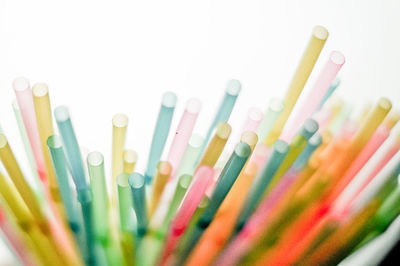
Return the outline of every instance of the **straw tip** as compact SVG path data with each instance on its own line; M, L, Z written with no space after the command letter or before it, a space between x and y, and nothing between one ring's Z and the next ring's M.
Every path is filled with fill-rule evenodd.
M318 39L322 40L326 40L328 38L329 34L328 30L325 27L318 25L314 27L313 32L313 36L317 38Z
M388 111L392 108L392 104L390 100L384 97L383 97L379 99L378 104L378 105L380 108L385 110Z
M183 188L188 188L190 184L192 179L192 175L186 174L179 176L179 186Z
M250 107L248 113L248 117L253 121L261 121L263 117L263 113L260 109L255 107Z
M87 157L87 161L89 165L95 166L99 166L99 165L103 164L104 160L104 159L103 155L99 152L95 152L90 152Z
M113 115L112 122L113 126L118 127L126 127L128 123L128 117L124 114L120 113Z
M13 83L13 87L15 91L22 91L30 88L30 83L28 79L24 77L21 76L14 79Z
M160 174L164 176L167 175L169 176L170 175L172 171L172 167L171 163L170 163L167 161L160 161L157 166L157 169L159 173Z
M177 98L176 94L170 91L168 91L164 93L162 97L162 105L168 108L174 108L176 104L177 100Z
M136 173L133 173L129 176L128 181L129 185L133 188L138 189L144 186L145 182L145 180L144 176L140 174L135 172Z
M8 143L7 139L4 134L0 133L0 148L4 148L7 144Z
M242 157L246 157L250 155L251 149L249 145L248 144L244 142L240 142L236 147L235 149L235 153L239 156Z
M192 98L187 101L185 110L190 113L193 114L198 114L200 112L201 108L201 103L198 99L194 98Z
M226 91L229 94L233 96L237 96L240 92L242 87L241 82L235 79L231 79L233 80L229 80L227 84Z
M219 122L216 129L216 134L219 138L224 139L228 139L231 133L232 128L231 127L227 122Z
M55 119L60 122L62 122L68 120L70 117L69 111L67 107L65 106L57 106L54 111Z
M123 155L124 162L125 161L129 163L133 163L137 161L137 156L138 158L137 152L133 150L124 150Z
M339 51L332 51L330 55L330 59L334 64L339 65L343 65L345 62L345 58L343 54Z
M196 133L192 135L189 140L189 146L196 148L198 148L202 147L202 146L204 142L204 138L199 134Z
M284 103L281 99L275 98L271 99L271 100L269 104L268 109L274 112L281 112L284 108Z
M309 141L310 145L315 146L313 147L321 145L322 141L322 139L321 135L317 133L318 134L315 134L311 137Z
M279 153L284 154L288 152L289 151L289 147L288 143L282 140L279 139L275 141L273 145L274 150Z
M129 174L127 173L121 173L121 174L117 176L117 185L121 187L125 187L129 186L128 178L129 180Z
M304 126L301 134L307 139L309 139L317 131L319 127L317 122L313 119L309 118L304 122Z
M32 88L32 92L33 96L38 97L42 97L47 95L49 91L47 84L43 83L35 83Z
M61 136L56 135L52 135L48 137L47 141L47 145L52 148L58 148L62 146L62 141L60 137Z

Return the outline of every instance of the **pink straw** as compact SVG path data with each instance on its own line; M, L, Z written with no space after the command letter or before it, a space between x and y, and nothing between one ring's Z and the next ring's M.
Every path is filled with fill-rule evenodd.
M171 224L165 247L161 262L161 264L164 264L169 256L172 252L179 239L184 232L191 218L202 198L205 192L213 178L214 174L214 170L208 166L202 166L195 172L192 183L189 188L176 215Z
M188 142L190 138L199 113L201 109L201 104L199 100L195 99L189 99L186 104L185 109L178 126L173 140L167 157L167 161L171 164L172 168L170 180L174 178L179 165L186 148Z
M253 131L254 133L257 129L263 118L263 114L261 110L257 108L253 107L251 107L248 111L245 123L244 124L242 130L242 132L249 131Z
M13 82L13 86L16 96L18 104L26 131L32 150L36 163L39 175L42 182L46 182L47 177L46 176L44 160L43 156L38 128L34 106L33 100L32 91L30 87L29 80L23 77L17 77Z
M37 265L32 256L26 248L22 240L18 234L5 218L2 209L0 209L0 229L5 237L9 245L12 247L15 254L22 263L24 265Z
M285 141L289 142L296 133L305 120L311 117L313 112L315 110L332 83L337 74L345 62L345 58L341 52L337 51L332 51L329 57L328 61L325 65L316 82L312 88L308 93L304 99L305 99L295 117L293 117L285 127L281 138Z

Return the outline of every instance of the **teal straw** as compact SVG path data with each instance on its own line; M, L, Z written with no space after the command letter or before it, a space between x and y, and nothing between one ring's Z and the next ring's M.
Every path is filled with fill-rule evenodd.
M322 142L322 139L321 134L317 133L311 137L308 141L306 146L294 162L292 166L294 170L299 171L304 168L313 152L320 146Z
M79 147L71 121L69 112L67 107L63 106L60 106L55 109L54 113L57 124L63 143L69 164L73 180L75 184L78 198L78 201L81 205L83 219L89 256L87 264L92 265L96 263L96 250L94 238L92 215L92 193L90 188L87 183L81 155Z
M93 217L95 221L94 225L94 230L96 238L103 244L108 242L110 237L109 233L108 208L108 199L105 181L104 160L103 155L98 152L92 152L88 154L87 159L88 170L90 179L90 183L92 188L93 208Z
M157 165L160 160L168 135L170 128L177 99L175 94L172 92L165 92L162 98L162 104L159 113L157 121L152 140L146 171L145 170L146 183L150 184L155 173Z
M238 96L241 90L241 83L237 80L230 80L227 84L224 97L214 118L214 119L209 128L206 136L204 140L203 146L201 151L196 161L196 165L199 162L207 146L209 140L217 124L221 122L226 122L228 121Z
M321 109L325 103L327 101L337 88L340 85L341 81L337 76L332 82L332 83L321 100L318 106L317 107L314 112L315 112Z
M146 233L147 229L147 221L148 219L147 215L147 211L145 191L145 181L144 176L140 174L135 172L135 173L131 174L128 180L132 193L133 208L134 208L136 214L137 224L137 234L140 239Z
M204 232L212 221L218 209L222 203L240 173L248 158L251 152L250 146L246 143L240 142L235 149L222 171L210 199L209 203L207 207L201 215L193 231L189 235L188 239L181 252L180 257L181 260L185 260L187 256L198 241Z
M249 217L255 209L259 203L263 196L265 191L282 162L289 151L289 145L285 141L277 139L273 145L271 154L267 162L262 170L256 178L250 188L247 196L237 220L236 227L236 231L240 230L246 222Z

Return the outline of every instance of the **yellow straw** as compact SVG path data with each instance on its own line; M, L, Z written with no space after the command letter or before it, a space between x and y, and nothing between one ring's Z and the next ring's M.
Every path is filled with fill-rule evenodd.
M153 186L152 191L150 203L149 213L149 217L151 218L158 205L160 198L160 197L169 178L172 170L172 165L168 162L163 161L158 163Z
M243 142L247 143L250 147L252 153L253 152L256 145L258 141L258 137L256 133L251 131L246 131L242 133L240 141Z
M51 158L49 150L47 146L47 139L54 134L49 96L49 93L47 85L43 83L37 83L32 87L32 91L35 110L41 144L45 165L47 177L49 182L50 194L57 207L59 213L65 222L65 211L62 203L57 181L55 176L55 172L53 167Z
M133 150L124 150L123 155L123 172L131 174L134 171L137 160L137 153Z
M267 136L264 142L268 145L272 145L275 141L279 137L286 122L299 97L318 58L327 38L329 34L325 28L321 26L316 26L313 30L312 36L298 66L294 76L290 84L285 96L284 101L284 108L278 119L268 135Z
M231 131L231 127L228 123L224 122L221 122L217 125L215 134L207 147L207 148L199 164L197 165L201 166L205 165L207 166L214 167L214 166L223 150L226 143L230 135Z
M115 114L112 120L113 129L112 134L112 206L115 206L116 201L117 197L117 190L116 179L118 175L122 173L123 169L123 149L125 141L126 134L128 122L128 117L124 114Z

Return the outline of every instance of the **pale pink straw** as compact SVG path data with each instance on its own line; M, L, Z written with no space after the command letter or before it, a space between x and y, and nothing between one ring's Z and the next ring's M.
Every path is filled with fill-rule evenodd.
M256 132L258 127L261 122L263 118L263 114L261 110L260 109L255 107L251 107L248 111L246 119L244 124L242 128L242 132L249 131Z

